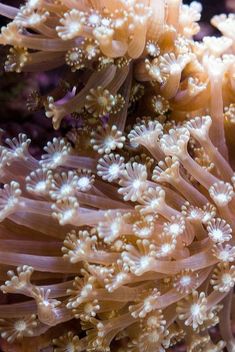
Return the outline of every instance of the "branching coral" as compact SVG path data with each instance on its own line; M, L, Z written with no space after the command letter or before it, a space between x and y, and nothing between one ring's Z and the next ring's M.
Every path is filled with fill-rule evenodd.
M29 150L30 140L23 134L11 140L3 141L0 147L0 168L1 180L4 184L0 191L0 255L2 292L6 294L19 294L29 298L23 302L0 305L0 336L26 351L33 343L37 352L46 347L58 351L162 352L184 339L190 352L209 351L222 351L225 345L229 352L234 352L235 344L232 329L235 275L235 248L234 244L235 214L233 155L228 153L225 129L234 125L235 61L234 15L216 17L211 21L223 34L220 38L206 38L200 43L191 38L199 31L200 5L194 1L191 5L183 5L180 0L137 1L131 0L65 0L61 1L29 0L19 10L0 3L0 13L14 20L1 31L0 43L11 47L6 63L7 70L29 72L57 68L67 64L67 78L70 88L65 95L40 97L56 130L66 115L81 115L86 128L82 131L72 130L64 137L55 138L45 146L41 160L34 159ZM219 323L222 340L215 345L209 336L209 329Z

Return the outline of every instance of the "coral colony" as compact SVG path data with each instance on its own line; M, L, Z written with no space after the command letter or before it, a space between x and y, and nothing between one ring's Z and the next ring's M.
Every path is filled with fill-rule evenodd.
M57 70L66 84L61 84L46 95L33 91L27 102L29 109L34 111L43 107L56 130L70 118L80 122L80 127L71 128L66 135L48 141L40 160L30 155L30 141L25 134L3 141L0 150L0 168L2 187L0 191L0 253L2 297L7 299L0 306L1 349L5 351L106 352L160 352L172 350L173 346L181 342L186 345L189 352L208 352L235 351L235 340L233 336L235 267L235 195L234 154L230 150L235 116L235 14L217 15L210 21L222 34L218 37L205 37L200 42L193 39L200 30L201 5L196 1L187 6L176 0L28 0L19 9L0 3L0 13L11 20L1 29L0 44L9 48L4 69L9 72L31 72ZM214 339L211 331L217 324L220 334L219 339Z

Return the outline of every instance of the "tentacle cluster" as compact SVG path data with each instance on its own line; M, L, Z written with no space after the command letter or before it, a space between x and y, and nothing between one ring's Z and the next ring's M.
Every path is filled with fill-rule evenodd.
M36 352L48 347L56 351L139 352L164 352L184 339L190 352L207 351L222 351L225 345L229 352L234 351L235 343L231 328L234 317L229 314L234 303L233 290L235 282L235 254L234 237L235 225L234 158L227 148L226 127L233 128L234 81L235 55L234 16L217 16L211 21L224 34L220 39L208 38L199 43L191 38L199 31L200 5L194 2L187 6L176 0L158 1L107 0L93 1L75 1L29 0L19 10L0 3L0 12L14 20L1 30L1 44L13 46L7 59L7 66L14 70L34 71L41 63L45 71L66 64L73 69L68 77L81 77L82 85L75 86L57 101L53 95L43 98L47 114L57 129L67 114L82 114L89 122L91 115L95 120L83 131L72 130L64 137L55 138L45 146L41 161L34 158L29 151L30 140L23 134L11 140L3 141L0 147L0 173L3 186L0 190L0 236L1 292L11 295L23 295L25 299L17 303L0 305L0 333L2 338L19 350L26 350L33 345ZM215 345L210 338L209 329L219 323L222 340Z

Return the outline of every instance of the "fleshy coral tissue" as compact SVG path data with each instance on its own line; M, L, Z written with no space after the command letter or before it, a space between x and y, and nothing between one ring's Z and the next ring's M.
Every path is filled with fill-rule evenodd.
M170 351L177 343L184 342L189 352L208 352L235 351L235 340L233 335L235 300L233 288L235 283L235 187L233 140L235 120L235 14L217 15L210 21L222 34L218 37L204 37L201 42L194 39L200 28L201 4L196 1L187 6L177 0L28 0L19 9L0 3L0 14L10 19L9 23L1 29L0 44L9 47L4 69L8 72L31 72L59 70L63 83L46 95L33 91L27 102L28 107L32 112L45 107L45 114L56 130L70 118L80 122L80 127L72 128L66 135L49 140L39 161L30 152L30 139L24 134L2 141L0 149L0 171L2 186L0 190L0 275L2 296L8 298L0 307L0 323L1 345L2 351L109 352L157 352ZM218 324L220 334L219 340L214 340L210 329Z

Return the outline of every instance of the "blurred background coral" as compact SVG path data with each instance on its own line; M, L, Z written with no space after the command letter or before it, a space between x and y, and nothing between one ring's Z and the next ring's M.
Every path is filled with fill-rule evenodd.
M35 155L39 154L41 148L52 136L56 136L60 133L64 134L77 122L71 121L65 121L62 126L59 132L55 132L52 127L51 120L46 118L43 110L37 113L29 111L26 105L27 100L31 94L38 90L43 94L59 83L57 72L36 74L21 73L16 75L15 73L4 73L3 66L5 61L7 49L2 47L0 50L0 128L4 130L7 137L12 137L23 131L32 139L31 152ZM197 37L199 40L206 35L216 35L217 31L210 24L210 20L213 15L234 11L235 7L235 0L201 0L203 7L201 24L201 30ZM14 6L19 6L23 1L9 0L2 0L3 3ZM6 24L6 19L1 18L1 25ZM186 0L183 2L189 4L193 1Z

